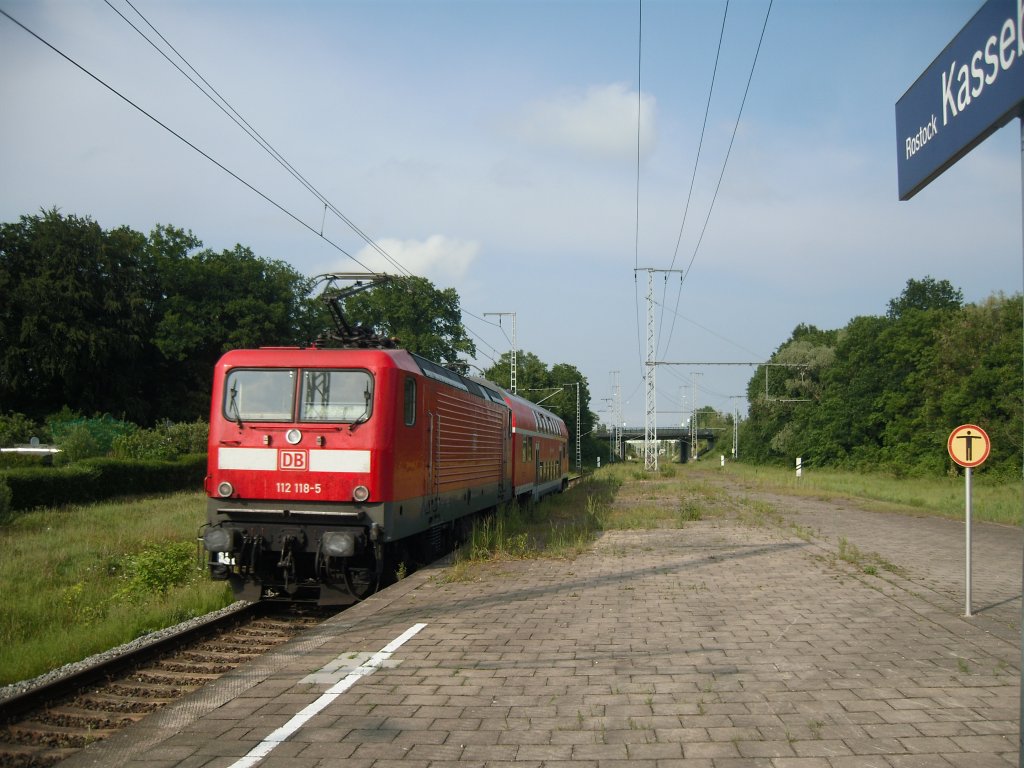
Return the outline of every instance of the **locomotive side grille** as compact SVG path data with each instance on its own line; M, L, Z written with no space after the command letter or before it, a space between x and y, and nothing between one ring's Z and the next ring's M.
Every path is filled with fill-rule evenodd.
M440 389L438 393L437 413L439 426L437 468L437 480L440 490L470 484L496 483L500 480L502 463L503 425L501 413L493 408L489 402L476 398L461 397Z

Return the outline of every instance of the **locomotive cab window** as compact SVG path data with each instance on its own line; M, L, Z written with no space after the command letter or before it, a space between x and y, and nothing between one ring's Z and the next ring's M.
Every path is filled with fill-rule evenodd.
M226 418L232 421L242 422L291 421L293 412L295 372L290 369L234 369L228 374L225 386L224 414Z
M362 422L368 420L372 411L373 389L373 378L368 372L359 370L303 370L299 420L305 422Z
M416 380L411 377L406 377L404 387L404 422L406 426L414 426L416 419Z

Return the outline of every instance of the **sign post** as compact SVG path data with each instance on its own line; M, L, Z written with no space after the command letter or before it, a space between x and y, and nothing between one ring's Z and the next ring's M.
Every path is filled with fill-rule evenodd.
M971 560L972 552L971 532L972 522L972 468L980 465L988 458L991 446L987 433L980 427L970 424L965 424L954 429L947 440L947 450L953 461L965 468L965 538L966 558L965 617L972 616L972 564Z

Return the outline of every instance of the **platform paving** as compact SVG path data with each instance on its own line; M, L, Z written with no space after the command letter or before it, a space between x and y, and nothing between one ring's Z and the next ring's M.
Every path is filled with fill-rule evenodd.
M986 562L978 616L964 618L962 601L963 529L955 523L861 511L856 506L760 494L776 514L755 518L740 511L758 493L709 474L724 490L717 502L704 500L705 518L674 529L605 532L591 551L573 560L542 559L493 563L471 569L467 580L451 580L451 569L442 566L418 572L258 662L234 672L203 691L62 763L67 768L104 765L192 768L438 768L476 766L695 768L890 768L1017 765L1021 540L1017 528L976 526L975 558ZM840 558L840 538L857 547L860 558ZM420 623L424 625L388 654L380 652Z

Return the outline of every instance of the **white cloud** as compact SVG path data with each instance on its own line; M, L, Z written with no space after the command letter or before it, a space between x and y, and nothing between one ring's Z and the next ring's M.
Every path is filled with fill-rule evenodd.
M441 235L431 235L425 240L377 239L377 244L395 261L414 275L428 278L440 287L445 287L462 279L480 252L479 242L459 240ZM355 254L356 259L374 271L396 274L400 271L375 249L368 245Z
M640 95L621 84L588 87L586 94L575 94L556 99L535 102L527 108L526 112L515 126L519 136L528 143L539 146L571 149L587 155L606 157L636 158L638 111L640 116L640 151L644 156L653 148L655 135L655 98L649 95Z

